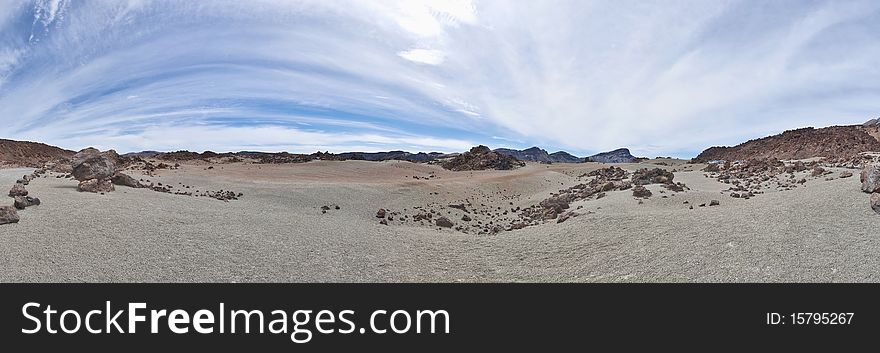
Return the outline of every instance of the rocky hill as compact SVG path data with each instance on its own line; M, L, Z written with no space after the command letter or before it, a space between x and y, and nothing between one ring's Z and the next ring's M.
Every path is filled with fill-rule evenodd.
M627 148L622 148L611 151L600 153L586 158L590 161L604 163L631 163L636 162L637 158L633 156Z
M816 157L841 158L850 158L862 152L873 151L880 151L880 141L874 136L880 136L880 127L874 120L862 125L840 126L834 126L823 128L814 128L810 127L786 131L780 134L758 139L751 140L733 147L712 147L703 151L693 161L698 162L706 162L714 160L723 160L727 161L768 158L786 160Z
M75 154L75 152L52 146L41 143L0 139L0 165L30 167L40 167L46 162L54 161L71 157Z
M513 157L491 150L485 146L482 145L474 147L469 151L448 159L442 162L441 166L446 169L456 171L479 170L495 169L496 170L508 170L523 166L525 164Z

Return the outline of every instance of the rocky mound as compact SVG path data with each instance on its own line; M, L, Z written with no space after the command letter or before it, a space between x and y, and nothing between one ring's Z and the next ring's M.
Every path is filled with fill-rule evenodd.
M633 156L627 148L622 148L611 151L600 153L586 158L590 161L602 163L633 163L637 161L637 158Z
M474 147L469 151L442 162L441 166L446 169L454 171L483 170L493 169L498 170L509 170L526 165L513 157L497 152L491 150L485 146L481 145Z
M784 160L803 159L815 157L823 157L837 159L848 159L862 152L873 151L880 151L880 141L873 136L880 136L880 127L859 125L847 126L835 126L817 129L810 127L786 131L780 134L759 139L752 140L733 147L712 147L699 154L693 161L701 163L718 160L725 161L732 161L754 159L777 159Z
M0 139L0 165L6 164L11 166L32 167L39 167L48 162L54 162L66 159L74 155L74 152L41 143Z

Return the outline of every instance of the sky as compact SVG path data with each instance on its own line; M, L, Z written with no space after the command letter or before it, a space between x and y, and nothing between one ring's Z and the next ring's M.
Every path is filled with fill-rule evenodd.
M857 124L880 116L880 1L732 1L446 0L442 1L234 0L0 0L0 138L37 141L76 150L89 146L126 152L146 150L287 151L296 153L393 150L457 152L481 143L492 147L525 148L537 145L550 151L563 150L582 156L627 146L637 156L692 157L709 146L730 145L800 127Z

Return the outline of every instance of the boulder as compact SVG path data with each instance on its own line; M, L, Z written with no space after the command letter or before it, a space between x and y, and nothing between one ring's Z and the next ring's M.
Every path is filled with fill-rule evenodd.
M93 179L104 180L109 180L116 174L118 169L117 162L119 157L114 150L103 152L93 148L87 148L74 155L71 163L72 169L72 173L75 179L81 181L85 181Z
M26 189L23 184L15 184L10 190L8 194L11 197L23 196L27 196L28 195L28 191Z
M94 193L111 192L115 190L115 189L111 181L109 180L90 179L90 180L81 181L78 186L78 190L82 192L90 192Z
M14 200L14 207L19 210L24 209L27 207L39 205L42 203L39 198L30 197L26 196L17 196Z
M379 209L377 212L376 217L379 218L385 218L386 214L386 210L384 209Z
M880 193L876 192L875 192L871 194L870 201L870 205L873 211L874 211L879 214L880 214Z
M840 173L839 178L847 178L852 177L853 174L851 172L847 171L844 171Z
M125 186L135 188L141 188L146 187L138 181L132 177L126 174L118 172L112 177L111 182L116 185Z
M4 224L17 223L20 219L18 214L15 208L11 206L0 206L0 225Z
M811 174L812 177L817 177L822 175L825 173L825 169L819 166L817 166L812 169Z
M865 165L861 172L860 176L860 180L862 184L861 188L863 192L870 193L880 192L880 165L874 164Z
M444 217L440 217L435 220L436 225L441 227L450 228L454 226L454 223L449 220L448 218Z

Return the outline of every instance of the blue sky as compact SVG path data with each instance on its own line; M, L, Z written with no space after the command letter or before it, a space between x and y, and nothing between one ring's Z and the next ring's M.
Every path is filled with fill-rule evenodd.
M517 148L538 145L552 151L563 149L582 156L627 146L637 155L690 157L711 145L728 145L798 127L860 123L880 115L880 1L592 1L582 0L514 1L355 1L309 0L295 1L1 0L0 9L0 137L44 142L73 149L91 146L122 151L157 150L369 151L396 150L458 152L476 144Z

